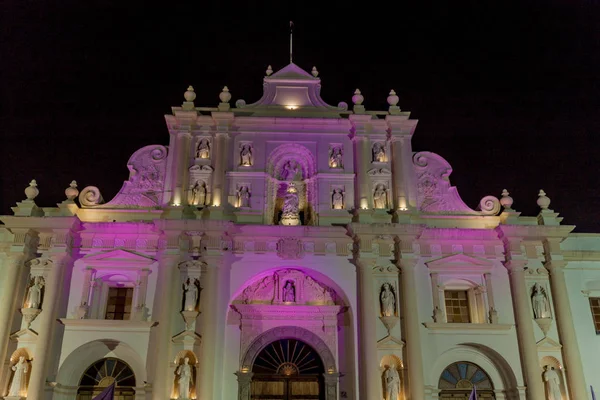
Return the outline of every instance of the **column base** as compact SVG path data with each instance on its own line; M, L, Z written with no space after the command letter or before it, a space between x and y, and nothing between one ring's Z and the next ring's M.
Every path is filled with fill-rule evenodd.
M411 222L411 218L412 212L409 210L401 210L399 209L394 211L393 216L394 222L402 224L410 224Z
M26 400L26 397L22 396L7 396L3 398L6 400Z
M226 219L225 218L224 213L225 209L221 206L209 206L207 207L206 207L202 210L203 214L203 219L220 220Z
M352 222L352 215L348 210L343 209L339 210L329 210L318 213L318 217L319 225L328 225L341 224L345 225Z
M263 214L261 210L257 210L246 208L241 208L233 213L236 217L236 222L246 224L258 224L262 223L263 219Z
M392 219L392 215L388 214L388 210L382 209L354 209L354 215L353 222L364 223L391 223Z
M163 209L163 212L161 216L162 219L182 219L184 210L184 206L168 206Z

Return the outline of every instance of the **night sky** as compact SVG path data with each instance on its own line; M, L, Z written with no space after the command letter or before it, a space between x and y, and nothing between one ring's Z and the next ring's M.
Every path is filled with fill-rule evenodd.
M184 4L173 0L158 7L135 1L33 1L17 0L0 2L0 117L1 147L0 214L11 214L10 207L25 198L23 191L32 177L37 180L41 195L35 200L39 206L52 206L65 199L64 190L74 178L81 188L90 185L98 186L107 202L115 195L128 175L126 161L135 150L151 143L169 144L164 117L172 106L180 106L188 84L195 86L197 106L218 106L220 89L227 84L232 94L232 104L242 97L248 104L260 99L265 68L271 64L276 71L289 63L289 21L294 20L294 63L308 71L316 65L322 80L322 96L329 104L350 103L354 89L361 88L367 110L387 110L387 93L394 88L400 97L399 106L419 120L412 149L434 151L448 160L454 169L449 179L472 209L485 194L499 195L507 187L515 201L514 208L526 215L537 215L537 192L542 187L553 201L550 207L565 217L563 223L576 225L579 232L600 232L599 146L600 116L600 1L510 1L326 2L251 2L197 1Z

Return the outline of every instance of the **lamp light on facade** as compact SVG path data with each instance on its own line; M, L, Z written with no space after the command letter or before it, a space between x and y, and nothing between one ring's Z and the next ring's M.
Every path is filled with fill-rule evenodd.
M294 105L287 105L286 108L290 110L294 110L298 108L298 106Z

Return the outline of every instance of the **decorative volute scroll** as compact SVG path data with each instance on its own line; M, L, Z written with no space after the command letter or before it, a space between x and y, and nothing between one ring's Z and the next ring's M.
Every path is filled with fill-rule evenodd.
M480 202L479 207L480 211L473 210L466 205L460 197L456 188L450 184L449 177L452 171L450 164L443 157L431 152L418 152L413 157L413 165L416 173L417 181L417 203L420 211L428 213L436 213L462 215L496 215L501 209L500 201L495 196L486 196Z
M84 188L79 195L79 200L82 207L101 207L112 208L119 207L124 208L157 207L163 205L164 188L166 168L167 152L167 148L161 145L150 145L137 150L130 158L127 165L130 172L129 179L125 181L119 192L110 202L103 204L103 199L97 187L91 186Z
M339 303L336 292L332 289L317 281L300 270L294 269L282 269L263 277L246 287L240 295L234 300L233 304L278 304L285 305L289 304L300 305L335 305Z

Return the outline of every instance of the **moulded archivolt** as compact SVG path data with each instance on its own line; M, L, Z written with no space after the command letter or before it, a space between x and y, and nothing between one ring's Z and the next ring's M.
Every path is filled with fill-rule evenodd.
M413 164L417 177L417 201L419 210L423 212L427 212L447 214L486 215L495 215L500 211L501 207L499 200L493 196L486 196L480 202L478 211L469 208L463 201L458 193L457 188L451 185L449 179L452 169L449 163L442 157L434 153L425 151L417 153L413 157Z

